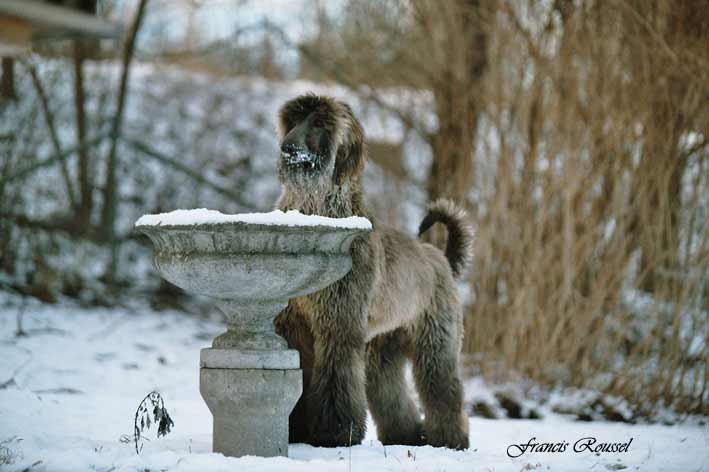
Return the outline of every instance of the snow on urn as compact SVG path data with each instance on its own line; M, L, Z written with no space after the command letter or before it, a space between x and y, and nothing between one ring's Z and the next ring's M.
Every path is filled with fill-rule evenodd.
M288 349L286 342L274 332L273 321L291 298L318 291L345 276L351 269L350 245L357 236L371 231L371 223L363 217L339 219L303 215L295 211L232 215L202 209L198 210L179 210L163 214L142 216L136 223L136 229L149 237L155 246L154 266L165 279L191 293L212 297L226 316L227 331L215 338L211 348L201 350L200 391L213 416L213 450L228 456L286 456L288 443L288 417L302 392L302 377L298 351Z

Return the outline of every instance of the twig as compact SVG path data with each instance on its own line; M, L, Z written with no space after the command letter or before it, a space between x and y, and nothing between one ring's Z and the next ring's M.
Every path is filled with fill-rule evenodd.
M41 220L33 220L22 214L5 213L0 211L0 218L13 222L17 227L26 228L50 232L61 232L78 237L75 226L67 219L63 217L54 216L53 221Z
M350 89L358 95L374 103L380 108L397 116L408 128L416 130L425 141L431 142L432 138L431 134L419 123L414 119L396 107L390 105L369 87L364 87L348 78L340 69L337 65L327 65L313 52L308 47L294 43L280 27L266 20L263 23L264 28L273 32L287 45L296 49L308 60L314 65L323 71L329 73L341 84Z
M57 161L62 161L71 155L80 151L83 149L87 149L92 147L99 143L108 136L108 133L102 133L90 140L88 140L82 145L74 147L59 153L54 153L50 156L26 167L13 174L8 176L3 179L4 182L9 182L15 180L23 179L37 170L41 168L49 166L53 164Z
M28 303L26 296L22 295L20 307L17 313L17 318L16 316L17 324L16 337L20 337L27 336L27 334L24 330L22 325L23 315L26 309Z
M122 443L126 444L132 442L134 442L136 437L134 433L133 435L124 434L120 436L119 441ZM141 435L140 434L139 439L144 440L150 442L150 438Z
M253 208L253 206L244 201L241 196L230 189L221 186L204 177L201 172L190 167L160 152L137 140L125 138L122 141L138 151L165 164L166 164L183 173L194 180L207 186L237 203L247 208Z
M663 50L664 50L667 56L678 66L684 68L684 66L677 54L665 40L660 33L656 31L656 30L647 19L630 4L624 0L617 1L617 3L627 10L643 27Z

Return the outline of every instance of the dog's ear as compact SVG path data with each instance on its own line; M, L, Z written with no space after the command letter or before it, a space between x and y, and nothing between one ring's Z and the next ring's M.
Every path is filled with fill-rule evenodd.
M341 185L347 180L360 175L363 169L366 158L366 146L364 140L364 135L362 127L347 104L340 103L343 108L343 115L340 119L338 125L342 127L341 131L342 137L336 156L333 178L337 185Z
M299 116L299 112L301 108L300 102L302 101L303 97L296 97L298 98L292 99L284 104L279 111L278 116L278 134L279 140L283 139L290 129L294 127Z

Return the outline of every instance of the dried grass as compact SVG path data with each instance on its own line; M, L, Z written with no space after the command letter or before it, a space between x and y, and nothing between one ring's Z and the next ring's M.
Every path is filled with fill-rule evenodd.
M474 270L470 278L474 294L467 325L465 350L481 359L484 372L515 371L544 384L597 388L630 400L637 416L651 416L662 406L684 413L709 414L708 378L709 304L707 285L709 263L707 110L709 92L706 53L708 19L695 10L700 2L620 2L584 2L567 10L568 16L533 2L502 2L490 52L493 61L486 80L486 124L481 125L475 163L477 198L470 202L478 227Z

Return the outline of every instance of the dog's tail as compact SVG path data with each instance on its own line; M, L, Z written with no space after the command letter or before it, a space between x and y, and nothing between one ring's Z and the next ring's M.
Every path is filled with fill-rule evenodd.
M445 251L445 255L448 260L455 278L460 278L466 270L472 259L472 247L474 239L474 231L471 225L466 222L467 218L465 210L447 199L440 199L428 205L428 212L419 227L419 237L434 224L440 222L447 226L448 236Z

